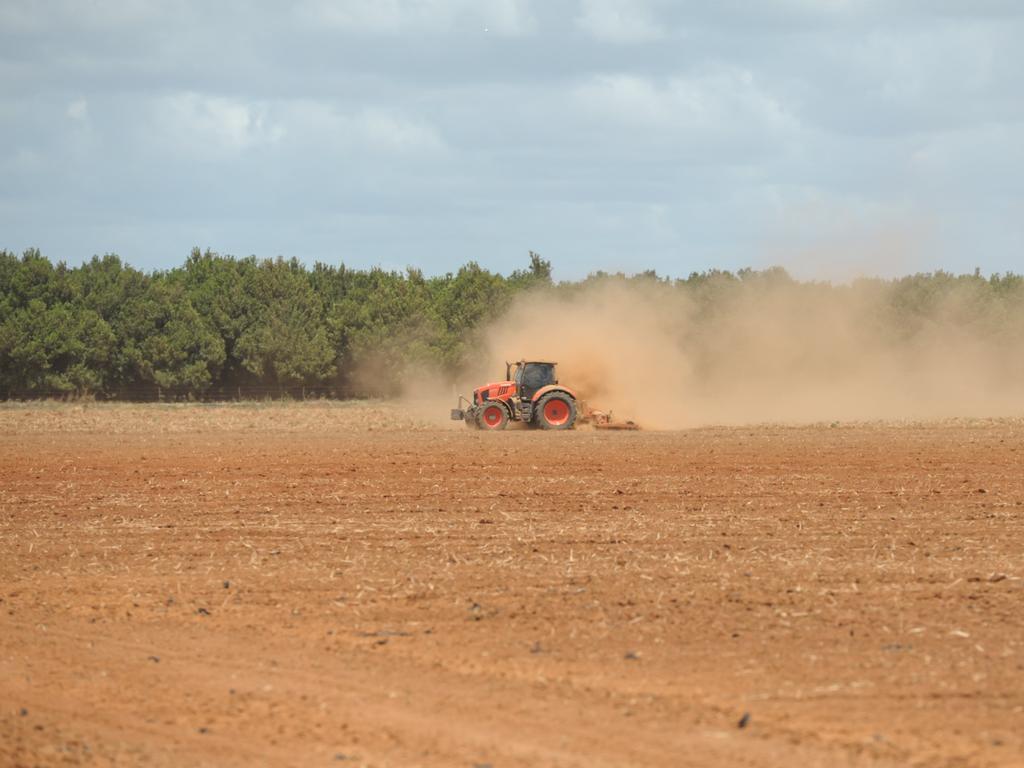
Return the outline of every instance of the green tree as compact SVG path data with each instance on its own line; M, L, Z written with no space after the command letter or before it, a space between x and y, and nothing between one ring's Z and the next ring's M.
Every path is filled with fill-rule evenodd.
M297 260L265 260L246 274L245 292L252 300L250 320L238 337L234 351L244 368L266 384L275 386L281 392L292 386L326 384L334 374L335 351L330 343L325 323L322 298L312 289L308 273Z
M137 318L140 323L134 345L137 351L136 370L139 381L156 386L161 395L166 393L174 396L199 397L209 390L219 375L225 359L224 342L202 319L189 300L181 283L165 279L155 281L144 306L145 314Z
M0 325L0 391L5 397L18 396L88 395L101 391L104 374L115 345L115 337L108 324L93 311L63 303L48 308L42 299L34 298L23 308L17 310Z

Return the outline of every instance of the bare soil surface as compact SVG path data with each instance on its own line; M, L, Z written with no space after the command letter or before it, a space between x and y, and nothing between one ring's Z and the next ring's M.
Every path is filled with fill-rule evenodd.
M666 432L472 432L458 425L426 425L394 406L316 404L284 406L0 406L0 765L307 766L1024 766L1024 421L1009 420L911 424L772 426Z

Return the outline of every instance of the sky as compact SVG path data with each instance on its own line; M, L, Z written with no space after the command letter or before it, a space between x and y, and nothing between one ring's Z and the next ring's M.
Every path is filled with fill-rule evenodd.
M74 264L111 251L140 269L167 269L182 263L193 246L239 256L251 255L444 274L471 260L504 273L527 266L530 249L553 262L557 279L575 279L597 270L686 275L693 271L782 265L801 277L842 280L862 274L896 275L919 271L1024 271L1024 4L1014 0L456 0L296 0L290 3L186 0L0 0L0 249L40 248L49 258Z

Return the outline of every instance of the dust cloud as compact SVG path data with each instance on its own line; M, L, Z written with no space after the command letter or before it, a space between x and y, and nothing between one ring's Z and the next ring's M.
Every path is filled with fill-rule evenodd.
M608 279L591 281L569 290L558 289L520 296L506 315L486 331L487 367L471 372L476 384L504 377L504 361L525 358L557 361L560 382L576 389L585 401L622 419L634 419L645 428L668 429L702 425L777 422L793 423L1024 415L1024 318L1019 307L1014 314L990 317L979 310L970 291L949 291L925 312L898 313L883 281L862 281L845 286L758 278L690 292L665 281Z
M452 379L431 366L414 364L405 367L400 383L400 394L396 399L397 404L408 413L422 423L438 427L451 425L450 410L459 406L458 394L470 396L474 387L504 375L503 365L499 374L497 367L488 372L483 370L479 371L479 380L475 381L467 375L459 384L453 383Z

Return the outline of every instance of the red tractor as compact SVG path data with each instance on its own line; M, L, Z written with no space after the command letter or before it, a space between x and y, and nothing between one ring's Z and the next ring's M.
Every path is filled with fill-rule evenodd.
M514 364L506 363L506 376L504 381L486 384L474 390L472 402L460 396L459 407L451 411L452 420L464 420L468 427L491 430L504 429L510 421L518 421L544 429L563 430L572 428L581 414L581 403L574 391L558 383L555 362L519 361ZM465 401L467 408L461 407Z

